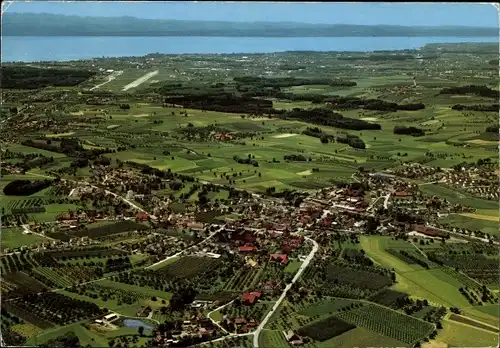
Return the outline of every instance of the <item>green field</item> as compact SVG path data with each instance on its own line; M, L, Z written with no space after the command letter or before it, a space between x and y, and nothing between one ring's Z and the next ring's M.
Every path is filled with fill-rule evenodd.
M486 347L490 346L493 347L498 344L498 336L494 333L447 319L443 321L443 329L439 331L436 341L445 342L451 346L464 347Z
M316 343L316 348L343 347L358 347L362 348L375 347L410 347L410 345L404 343L385 336L380 335L362 327L358 327L326 341L320 343Z
M285 268L284 271L290 273L295 274L299 269L302 264L302 262L298 261L290 261Z
M358 303L358 301L348 299L338 298L333 298L331 299L326 299L321 301L317 303L312 304L305 308L300 311L299 314L311 317L316 316L321 316L335 313L342 308L352 304L353 303Z
M496 210L498 213L498 202L491 200L486 200L474 197L467 193L438 184L432 185L421 185L420 188L423 192L429 195L436 195L445 198L449 201L456 204L463 204L465 201L468 206L477 209Z
M493 324L498 320L494 316L470 306L466 299L460 293L458 289L463 286L457 279L439 269L434 269L426 270L421 268L416 270L401 260L384 251L391 239L387 237L371 236L362 236L360 240L362 246L368 256L381 265L386 267L393 268L396 272L396 283L393 287L394 290L405 292L412 296L422 299L427 299L431 304L461 308L466 315L474 319L488 323Z
M34 244L35 244L50 240L49 239L35 234L27 234L23 233L23 229L19 227L14 228L2 228L0 231L1 241L1 245L2 249L9 248L17 248Z
M495 221L490 221L483 219L478 219L465 216L462 216L458 214L452 214L440 219L440 222L448 224L455 227L461 228L465 228L473 231L478 230L484 233L491 235L500 235L500 232L498 227L499 223ZM490 213L488 216L496 216ZM498 210L496 215L498 216ZM489 210L486 212L490 212Z

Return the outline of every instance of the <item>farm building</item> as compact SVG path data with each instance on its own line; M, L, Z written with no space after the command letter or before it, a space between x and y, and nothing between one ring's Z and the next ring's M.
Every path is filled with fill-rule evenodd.
M118 316L116 313L112 313L110 314L109 314L105 316L104 315L104 320L108 321L108 322L113 320L119 317Z
M412 194L410 192L406 191L395 191L394 193L393 191L393 196L394 196L398 198L405 198L412 197Z
M257 299L260 298L261 294L262 293L254 291L252 292L245 292L242 296L241 301L245 304L251 305L254 304Z
M411 230L415 232L421 233L428 236L435 237L446 237L446 234L441 231L437 230L434 228L423 225L414 224L412 225L411 226Z
M258 262L250 258L246 257L246 264L247 264L252 267L256 267L254 266L258 265Z
M254 246L240 246L239 248L239 252L253 252L257 251L257 248Z
M192 222L188 222L186 225L186 227L193 230L197 230L200 231L204 229L204 224L202 223Z
M297 346L297 345L301 345L304 343L303 338L293 332L293 330L289 330L287 331L283 331L283 333L287 342L288 342L292 345Z
M288 261L288 256L285 254L280 254L276 253L278 254L272 254L270 257L271 261L281 262L282 264L286 264Z

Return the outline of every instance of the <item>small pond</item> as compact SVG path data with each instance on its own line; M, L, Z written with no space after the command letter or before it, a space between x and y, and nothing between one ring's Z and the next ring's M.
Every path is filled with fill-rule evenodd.
M137 328L141 326L144 327L145 330L152 330L154 327L148 324L147 324L140 320L134 319L124 319L123 321L123 325L126 327Z

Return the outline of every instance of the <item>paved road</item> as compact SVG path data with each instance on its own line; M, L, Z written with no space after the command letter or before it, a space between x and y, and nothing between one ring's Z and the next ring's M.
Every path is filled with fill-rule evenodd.
M267 314L256 330L253 333L253 348L259 348L259 336L261 332L271 317L279 307L285 298L287 293L296 281L298 280L313 258L319 247L318 243L309 237L304 237L309 241L313 243L313 248L295 275L291 282L285 288L283 292L272 308Z
M450 234L461 236L463 238L469 238L474 239L480 241L484 243L490 243L489 239L477 237L476 236L472 236L451 231L436 227L432 225L426 224L427 227L430 227L435 229L438 230L449 233ZM498 242L493 241L493 244L498 245L500 245L500 243Z
M129 204L132 207L142 212L144 212L148 214L153 220L157 220L157 217L149 213L145 210L129 200L113 192L106 189L104 189L106 193L118 198L122 199L125 203ZM68 181L73 182L79 184L79 183L83 183L94 188L99 189L103 189L89 183L85 181L78 181L67 179L61 179L61 181Z
M47 236L43 234L32 231L29 229L29 225L25 224L26 225L22 225L22 227L26 233L29 233L34 234L47 239L54 240L56 239Z
M213 310L207 314L207 316L212 322L214 324L217 326L226 333L228 334L227 330L226 330L216 321L211 317L211 314L222 309L223 308L233 303L235 301L233 300Z
M388 209L388 205L391 194L392 193L388 193L385 197L384 202L384 208L387 209Z
M211 233L211 234L201 241L188 247L189 248L184 249L173 255L171 255L167 257L166 258L144 268L147 269L152 268L171 259L179 256L193 248L200 245L204 243L211 238L221 231L224 228L222 227L217 230Z

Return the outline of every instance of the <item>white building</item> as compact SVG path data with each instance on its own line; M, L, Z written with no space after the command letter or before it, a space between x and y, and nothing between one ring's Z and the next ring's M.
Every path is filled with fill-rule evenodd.
M126 199L129 200L133 199L134 198L134 194L132 190L129 190L126 195Z

